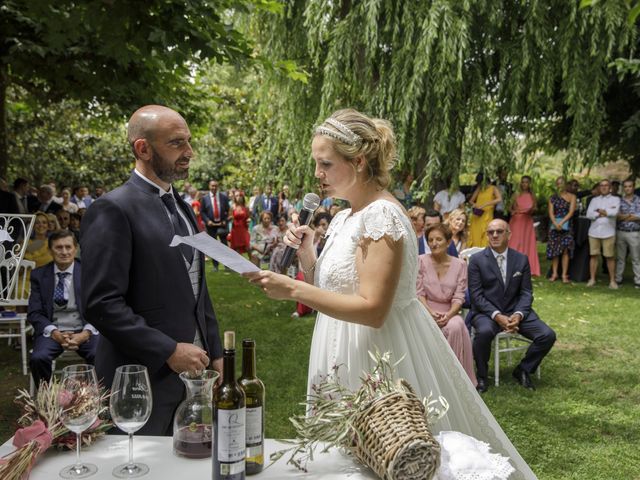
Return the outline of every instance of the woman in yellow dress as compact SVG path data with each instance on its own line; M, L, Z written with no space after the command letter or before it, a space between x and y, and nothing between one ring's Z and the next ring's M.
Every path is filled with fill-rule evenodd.
M491 184L489 180L485 182L483 173L479 173L476 177L476 187L470 201L472 208L469 242L469 247L486 247L488 243L486 232L487 225L493 220L495 206L502 201L502 196L498 188Z

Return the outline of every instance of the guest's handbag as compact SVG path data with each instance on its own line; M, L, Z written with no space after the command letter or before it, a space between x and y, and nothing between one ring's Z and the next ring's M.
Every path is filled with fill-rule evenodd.
M565 231L569 231L569 221L568 221L561 225L561 230ZM557 224L560 224L564 217L556 217L555 219Z
M479 217L483 215L484 211L483 209L477 208L473 208L473 210L472 210L474 215L479 216Z

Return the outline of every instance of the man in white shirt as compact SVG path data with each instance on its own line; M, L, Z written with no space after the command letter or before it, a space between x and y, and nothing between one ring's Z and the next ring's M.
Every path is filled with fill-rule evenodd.
M443 189L436 194L434 198L434 209L442 215L445 220L452 211L458 208L462 208L465 202L465 195L459 190L450 191L447 189Z
M587 284L588 287L594 286L596 282L596 278L598 259L601 251L606 260L610 280L609 288L614 289L618 288L615 278L615 254L616 220L620 207L620 198L611 194L611 183L606 179L599 182L599 191L600 195L592 199L589 205L586 216L592 221L588 232L590 251L590 278Z

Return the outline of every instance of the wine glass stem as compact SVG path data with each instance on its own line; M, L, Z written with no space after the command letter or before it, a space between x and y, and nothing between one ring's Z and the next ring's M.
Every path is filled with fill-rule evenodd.
M133 433L129 433L129 467L132 468L133 468L134 464L133 459Z
M76 463L75 468L78 472L79 471L83 468L82 467L80 460L81 439L81 432L77 432L76 435Z

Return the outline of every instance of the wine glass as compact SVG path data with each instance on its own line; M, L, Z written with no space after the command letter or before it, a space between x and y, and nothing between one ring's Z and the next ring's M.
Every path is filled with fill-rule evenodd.
M90 427L97 419L100 407L100 397L94 365L79 364L81 365L69 365L63 369L61 385L57 398L58 405L61 410L60 417L64 426L76 434L76 463L66 467L60 471L60 477L68 479L77 479L89 477L97 472L97 467L93 464L80 462L81 436L82 432Z
M147 368L141 365L124 365L117 368L113 382L110 399L110 410L112 419L116 426L129 435L129 459L128 463L116 466L112 474L118 478L134 478L142 476L149 472L149 467L141 463L133 463L133 433L143 427L148 420L152 409L152 393Z

